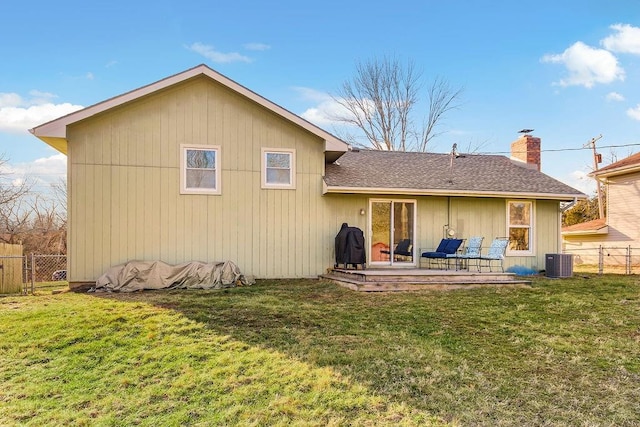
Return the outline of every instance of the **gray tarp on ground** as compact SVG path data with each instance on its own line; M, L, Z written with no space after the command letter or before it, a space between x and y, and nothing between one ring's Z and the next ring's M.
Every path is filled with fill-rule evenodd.
M237 266L232 261L207 263L199 262L190 262L176 265L172 265L159 261L131 261L124 264L112 267L96 280L95 292L110 292L114 291L129 292L142 290L171 289L213 289L234 287L240 285L249 285L253 283L253 279L248 279L243 276Z

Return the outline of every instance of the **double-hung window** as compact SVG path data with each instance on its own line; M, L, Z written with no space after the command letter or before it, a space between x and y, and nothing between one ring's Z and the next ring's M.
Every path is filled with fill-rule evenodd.
M262 148L262 188L295 189L295 150L291 149L274 149Z
M507 224L509 241L509 245L507 251L507 255L533 255L534 209L534 205L532 201L507 201Z
M216 146L198 145L181 145L181 194L221 194L220 171L220 147Z

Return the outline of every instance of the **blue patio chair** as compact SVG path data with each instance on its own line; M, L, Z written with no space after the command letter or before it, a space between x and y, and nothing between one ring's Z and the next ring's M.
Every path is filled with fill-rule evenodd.
M449 266L449 262L451 259L455 259L457 252L464 241L464 239L442 239L435 251L429 251L421 252L421 261L424 257L428 262L428 268L431 268L432 262L436 262L438 266L442 266L443 263L448 270Z
M459 267L463 268L466 263L466 269L469 270L469 259L478 259L481 257L481 253L482 243L485 237L479 236L475 236L469 238L463 252L459 254L457 254L455 258L456 262L456 271Z
M403 239L398 243L393 251L394 259L396 261L398 256L410 257L413 261L413 249L411 239ZM379 252L391 255L391 251L387 250L382 250Z
M498 237L493 240L486 254L475 258L469 258L477 261L476 266L480 272L482 267L488 267L490 272L492 272L492 264L498 264L500 267L502 272L504 272L503 263L507 246L509 242L509 238L505 237Z

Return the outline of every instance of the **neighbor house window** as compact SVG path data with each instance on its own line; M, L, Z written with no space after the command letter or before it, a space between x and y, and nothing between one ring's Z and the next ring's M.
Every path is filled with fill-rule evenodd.
M192 145L181 145L181 194L221 194L220 177L220 148L216 146Z
M533 255L533 231L534 225L533 202L529 201L507 201L507 224L509 241L509 245L507 250L507 254L512 255Z
M270 188L291 189L295 189L295 150L279 149L262 149L262 188Z

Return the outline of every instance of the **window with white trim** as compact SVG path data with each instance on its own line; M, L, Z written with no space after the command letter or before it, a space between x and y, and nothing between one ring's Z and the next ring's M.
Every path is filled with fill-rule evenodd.
M533 255L534 229L534 205L532 201L507 201L507 227L509 240L509 244L507 250L507 255Z
M220 175L220 147L216 146L198 145L181 145L181 194L221 194Z
M295 189L295 150L291 149L274 149L262 148L262 188Z

